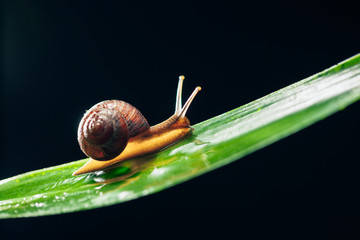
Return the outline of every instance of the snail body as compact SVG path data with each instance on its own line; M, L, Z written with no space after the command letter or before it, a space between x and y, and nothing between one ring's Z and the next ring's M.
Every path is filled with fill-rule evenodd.
M85 164L72 174L77 175L102 170L111 166L118 162L146 154L155 152L179 141L191 132L190 122L185 115L192 101L201 88L197 86L184 105L181 104L181 99L182 87L184 76L180 76L177 91L175 113L170 118L154 126L150 126L144 116L132 105L123 101L115 100L110 100L101 102L95 105L86 112L79 125L78 132L78 139L80 147L86 155L92 158Z

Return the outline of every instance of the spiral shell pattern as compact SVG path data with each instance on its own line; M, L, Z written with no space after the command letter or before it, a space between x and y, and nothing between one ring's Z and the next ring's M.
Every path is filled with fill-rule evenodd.
M114 158L122 152L126 146L129 139L149 129L150 127L144 116L132 105L123 101L115 100L109 100L98 103L86 112L80 123L78 130L78 141L81 149L87 156L96 160L109 160Z

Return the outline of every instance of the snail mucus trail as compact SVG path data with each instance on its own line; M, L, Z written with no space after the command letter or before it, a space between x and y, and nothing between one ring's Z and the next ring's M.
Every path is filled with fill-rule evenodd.
M131 105L125 102L117 100L110 100L101 102L95 105L86 112L80 123L78 131L78 140L81 148L85 154L91 158L86 164L73 173L73 175L78 175L106 169L119 162L136 157L158 151L179 141L191 132L192 128L188 119L185 115L191 103L202 87L197 86L182 107L182 88L184 76L180 76L179 79L176 98L175 113L168 119L156 125L150 127L147 121L137 109Z

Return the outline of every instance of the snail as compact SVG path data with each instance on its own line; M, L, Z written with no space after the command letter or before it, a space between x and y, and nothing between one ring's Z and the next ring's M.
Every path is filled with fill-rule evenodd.
M98 103L88 110L84 115L79 125L78 132L78 141L81 149L90 159L87 163L72 174L77 175L103 170L121 161L158 151L179 141L192 132L193 128L190 126L190 122L185 115L191 103L197 94L202 88L197 86L182 107L182 88L184 76L180 76L179 79L176 98L175 113L170 118L154 126L150 126L144 116L133 106L123 101L117 100L109 100Z

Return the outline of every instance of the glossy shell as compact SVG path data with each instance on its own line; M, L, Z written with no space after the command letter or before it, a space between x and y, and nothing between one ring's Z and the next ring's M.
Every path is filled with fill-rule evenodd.
M125 148L129 139L130 138L144 132L150 128L149 124L143 115L132 105L123 101L115 100L109 100L98 103L86 112L80 123L78 130L78 141L81 149L87 156L96 160L109 160L118 156Z

